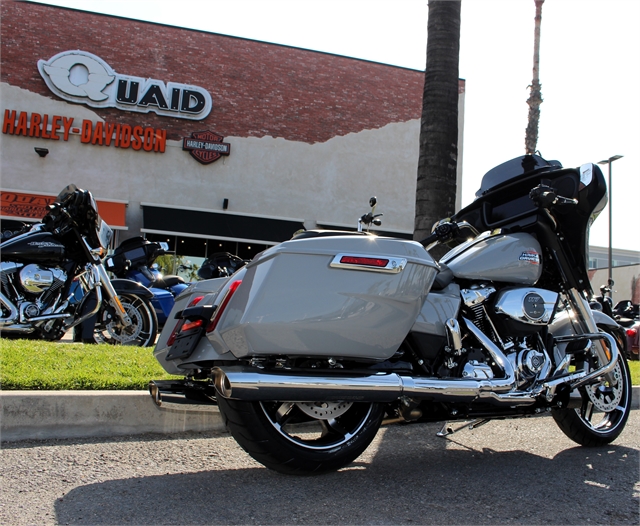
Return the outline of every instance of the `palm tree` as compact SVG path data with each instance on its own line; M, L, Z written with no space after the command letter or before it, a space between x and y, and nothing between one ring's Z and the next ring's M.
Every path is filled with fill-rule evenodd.
M534 0L536 9L535 19L534 40L534 50L533 79L530 88L530 95L527 104L529 105L528 124L526 129L525 142L526 155L531 155L535 153L537 148L539 117L540 117L540 105L543 101L541 94L541 85L539 79L539 60L540 38L541 16L542 5L545 0Z
M456 175L458 152L458 104L460 29L461 1L429 0L427 55L420 136L420 148L417 181L414 239L423 239L429 235L432 226L437 220L451 216L455 211L456 189Z

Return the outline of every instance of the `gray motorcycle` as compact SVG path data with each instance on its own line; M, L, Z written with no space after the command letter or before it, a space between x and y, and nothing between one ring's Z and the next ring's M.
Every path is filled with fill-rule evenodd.
M589 446L607 445L620 435L629 416L632 386L625 357L624 331L613 319L588 307L592 293L587 274L588 227L607 203L605 179L597 165L589 164L571 170L535 155L510 160L486 173L474 202L449 219L439 222L428 239L418 242L373 235L367 232L306 231L263 252L233 276L194 283L179 298L153 353L168 373L184 376L184 380L150 382L150 393L158 405L172 401L216 404L233 437L252 457L272 470L290 474L319 474L348 465L366 449L383 423L444 422L441 436L453 432L452 421L471 421L475 427L493 419L550 414L564 433L578 444ZM433 259L426 248L445 243L451 249L439 262ZM370 223L379 216L370 213L360 219Z

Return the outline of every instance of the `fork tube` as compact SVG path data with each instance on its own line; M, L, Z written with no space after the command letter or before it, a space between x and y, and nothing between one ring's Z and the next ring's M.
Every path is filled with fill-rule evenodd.
M577 317L577 321L583 333L598 333L599 330L595 322L588 304L581 294L577 290L572 288L567 291L568 298ZM600 362L600 367L610 362L611 359L602 339L592 340ZM605 374L605 378L611 386L616 384L614 377L611 373Z
M93 268L98 272L101 285L105 291L105 295L109 302L113 307L124 326L130 326L132 323L123 306L112 284L102 263L96 263Z

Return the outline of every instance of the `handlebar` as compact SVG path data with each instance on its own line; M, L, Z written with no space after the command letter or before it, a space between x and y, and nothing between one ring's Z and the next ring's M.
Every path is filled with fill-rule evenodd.
M435 242L446 242L458 236L461 228L467 228L471 230L475 236L480 235L476 228L466 221L455 222L449 221L438 223L438 225L433 229L431 235L419 242L426 247Z
M549 209L555 205L561 206L564 205L570 205L574 206L578 204L578 200L557 195L557 191L553 188L543 184L541 184L530 191L529 196L536 206L540 208Z

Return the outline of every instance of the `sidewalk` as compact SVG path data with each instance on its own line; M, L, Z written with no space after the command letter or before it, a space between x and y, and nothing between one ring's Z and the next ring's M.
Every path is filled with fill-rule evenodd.
M101 437L147 433L173 433L187 431L221 431L225 429L218 409L214 406L191 406L189 412L179 405L163 403L161 408L154 403L147 391L0 391L0 441L7 442L30 439ZM633 388L632 408L640 409L640 386Z

